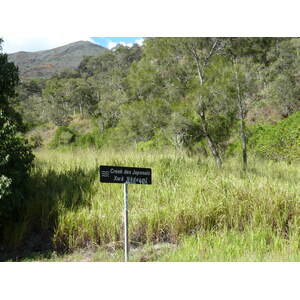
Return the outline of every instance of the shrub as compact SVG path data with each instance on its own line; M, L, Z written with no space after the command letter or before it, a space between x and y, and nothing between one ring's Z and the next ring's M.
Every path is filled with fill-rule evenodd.
M59 126L56 131L55 135L50 145L51 148L56 148L60 146L65 146L70 145L70 144L75 142L76 138L76 133L72 130L66 126Z
M144 142L142 141L136 144L136 149L139 151L147 151L152 149L155 148L155 144L154 141L150 140L146 142Z
M94 146L95 144L95 136L92 134L84 134L86 135L79 136L76 140L76 144L77 146L86 147Z
M40 135L36 133L31 135L28 138L29 144L34 148L36 148L41 147L42 143L42 139L41 135Z
M10 120L0 110L0 217L5 218L9 217L13 211L21 205L24 195L24 187L30 171L34 157L26 139L16 136L16 126L12 124Z
M300 112L297 112L285 119L273 125L269 124L258 124L247 127L246 135L248 136L248 141L247 145L250 153L262 158L278 161L279 160L284 160L289 162L294 161L300 161ZM241 142L238 136L235 141L227 146L226 154L230 155L237 154L241 152Z
M300 160L300 112L298 112L272 126L268 126L262 129L257 130L255 134L252 136L250 141L253 145L253 152L261 157L275 160L279 160L283 159L289 161Z

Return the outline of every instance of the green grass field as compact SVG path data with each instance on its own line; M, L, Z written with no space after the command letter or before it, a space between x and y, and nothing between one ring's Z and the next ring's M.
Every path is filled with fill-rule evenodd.
M159 152L139 152L129 149L122 152L87 150L71 151L50 151L42 150L35 153L36 161L28 187L25 207L19 222L10 224L4 233L6 244L13 252L23 248L22 260L71 261L122 261L124 241L123 236L123 184L99 183L99 168L101 164L152 168L152 185L129 185L129 221L130 257L131 261L300 261L299 217L300 209L300 170L299 165L287 164L283 162L257 161L250 159L248 171L244 171L241 162L236 159L227 159L221 168L216 166L209 158L191 157L182 152L169 151Z

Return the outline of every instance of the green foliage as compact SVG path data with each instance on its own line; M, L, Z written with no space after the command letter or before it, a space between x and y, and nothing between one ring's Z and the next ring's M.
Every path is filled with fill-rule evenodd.
M34 157L31 151L31 147L28 145L27 140L17 136L17 130L22 128L22 121L20 116L13 108L10 102L11 98L15 96L15 88L19 82L18 69L13 63L8 62L7 55L0 53L0 225L3 226L3 219L13 218L13 212L22 205L22 201L24 200L24 186L28 177L29 172L31 168ZM1 46L2 40L0 38L0 50L2 50ZM0 236L2 232L2 227L0 230Z
M1 175L0 180L0 195L1 203L3 200L1 199L4 199L11 194L11 188L10 188L12 181L11 179L3 175ZM1 217L3 213L2 211L1 215Z
M211 38L189 37L175 38L165 37L163 38L147 38L142 48L137 45L131 47L119 46L96 57L84 57L77 71L58 74L47 80L24 81L18 91L19 97L13 106L23 116L29 130L48 121L59 126L68 126L73 117L79 114L83 117L97 120L97 132L77 132L75 144L71 132L65 134L62 144L95 147L128 145L153 141L156 148L165 145L205 153L209 148L215 157L217 152L222 154L239 129L242 139L246 130L246 138L250 133L242 125L265 120L278 121L299 110L299 38ZM2 66L11 70L15 78L15 69L4 58ZM232 142L226 152L237 152ZM16 79L11 85L17 84ZM289 151L294 151L292 146ZM5 99L11 98L6 95Z
M2 110L6 116L9 116L12 121L17 125L18 130L25 129L22 126L22 119L20 114L13 108L11 104L11 100L15 95L15 90L19 82L19 78L18 67L13 63L8 61L8 55L0 52L0 110ZM1 47L2 39L0 39L0 50L2 49Z
M92 147L95 146L96 142L96 139L94 134L83 134L85 135L81 135L76 138L76 146L88 148L88 147Z
M76 138L76 134L73 130L66 126L59 126L57 129L54 137L50 144L51 148L56 148L60 146L67 146L75 142Z
M273 61L269 68L265 71L264 82L264 87L261 91L261 97L270 101L272 101L272 106L275 107L278 113L282 117L286 117L300 110L300 99L299 94L300 90L299 77L300 58L299 53L300 41L298 37L294 39L290 39L284 40L273 49L270 55L273 59Z
M247 127L247 131L249 152L253 155L266 159L276 160L284 160L288 162L300 161L300 112L293 114L289 117L273 125L267 123L263 124L258 124ZM231 155L239 154L241 148L240 141L235 141L227 146L226 154Z
M48 81L43 94L44 99L46 100L44 104L46 110L48 114L48 120L59 126L64 126L69 122L72 109L70 105L69 100L65 91L65 80L61 80L55 77Z
M16 126L4 115L3 111L0 111L0 218L8 218L16 208L19 208L24 200L24 187L30 171L34 157L31 151L31 148L25 139L16 136Z
M1 105L1 109L3 109L3 107L2 106L6 104L7 98L4 97L4 95L7 97L13 97L15 94L15 88L19 82L18 67L13 63L8 61L8 59L7 54L0 53L0 77ZM1 40L0 43L1 45Z
M156 130L166 126L168 123L168 118L171 113L171 108L169 104L165 101L160 99L156 99L150 102L142 101L130 103L129 105L123 105L121 108L121 118L116 131L117 135L116 138L120 140L120 142L127 143L137 143L143 141L145 142L150 140L154 137Z
M253 153L262 157L275 160L298 161L300 160L300 112L298 112L272 126L258 127L255 131L250 139L250 144L252 144L252 148Z
M35 134L31 134L28 138L28 141L30 145L34 148L38 148L42 146L42 138L40 134L36 133Z
M146 142L144 142L142 141L136 144L136 149L139 151L148 151L155 148L155 145L154 141L150 140Z

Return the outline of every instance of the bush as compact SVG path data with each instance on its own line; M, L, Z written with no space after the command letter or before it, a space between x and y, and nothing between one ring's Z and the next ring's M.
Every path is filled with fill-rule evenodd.
M76 145L82 147L86 147L95 146L95 136L92 134L84 134L86 135L79 136L76 140Z
M42 135L40 135L36 133L31 135L28 138L29 143L33 148L37 148L42 146L42 140L43 140L41 136Z
M253 152L257 155L266 158L276 160L280 160L293 161L300 160L300 111L279 122L272 126L267 126L264 128L258 128L249 141L253 144Z
M16 126L12 124L10 120L0 110L0 218L7 218L11 215L13 211L21 205L24 195L24 187L30 171L34 157L26 139L16 136Z
M66 146L71 144L75 142L76 138L76 133L72 130L66 126L59 126L56 131L55 135L50 145L51 148L56 148L60 146Z
M285 119L273 125L269 124L257 124L252 126L248 126L246 133L248 137L248 141L247 144L249 152L254 155L265 159L270 159L275 161L284 160L289 162L294 161L300 161L300 112L297 112ZM227 146L226 154L230 155L241 153L241 142L239 137L237 137L236 141Z
M143 141L136 144L136 149L139 151L147 151L155 148L155 144L154 141L150 140L146 142L143 142Z

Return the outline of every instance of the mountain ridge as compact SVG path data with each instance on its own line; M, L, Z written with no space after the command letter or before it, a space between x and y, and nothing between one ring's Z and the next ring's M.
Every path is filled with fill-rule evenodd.
M21 79L48 78L55 74L76 69L81 61L86 56L97 56L104 52L109 50L106 48L88 41L79 41L47 50L35 51L36 52L19 51L14 53L8 54L8 60L14 62L19 68Z

